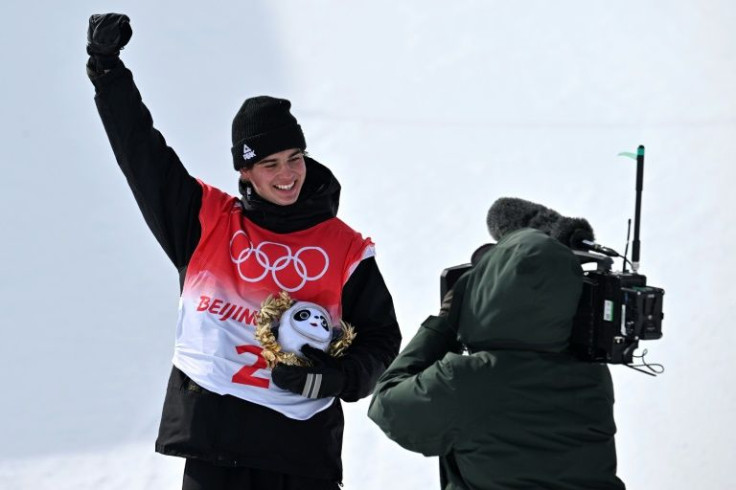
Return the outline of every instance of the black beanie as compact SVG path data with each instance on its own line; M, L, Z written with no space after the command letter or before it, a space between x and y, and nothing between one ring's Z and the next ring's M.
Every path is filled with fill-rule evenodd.
M290 112L291 103L287 100L265 96L258 96L246 100L235 116L232 125L232 150L234 168L238 170L262 159L274 153L293 148L306 149L306 144L303 133L296 119Z

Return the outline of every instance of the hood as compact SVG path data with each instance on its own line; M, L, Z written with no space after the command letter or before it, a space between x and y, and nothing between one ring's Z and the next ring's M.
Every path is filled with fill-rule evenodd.
M323 165L309 157L305 156L306 172L306 178L296 203L285 206L278 205L265 200L255 192L251 185L242 181L240 183L241 200L245 215L255 223L262 227L277 233L288 233L306 229L337 215L341 186L331 171Z
M501 349L529 350L547 352L560 352L568 348L572 324L582 289L582 269L577 258L569 248L540 231L527 228L511 232L483 254L466 277L460 308L458 333L460 339L471 351Z

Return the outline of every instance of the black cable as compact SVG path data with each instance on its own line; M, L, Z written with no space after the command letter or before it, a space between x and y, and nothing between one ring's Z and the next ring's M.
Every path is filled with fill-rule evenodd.
M624 263L624 267L623 272L627 272L626 271L625 265L628 263L632 268L633 270L633 266L632 264L626 256L622 256L621 258L623 259Z
M627 232L625 251L622 258L623 258L624 263L623 264L623 268L622 272L626 273L626 269L628 250L630 242L631 223L631 219L629 217L628 221Z
M641 359L642 363L640 364L626 364L626 366L630 368L648 375L655 377L660 374L664 373L665 369L663 365L658 363L650 363L646 362L644 358L648 351L644 349L641 355L632 355L633 358ZM640 368L646 368L644 369L638 369ZM648 371L644 370L648 368Z

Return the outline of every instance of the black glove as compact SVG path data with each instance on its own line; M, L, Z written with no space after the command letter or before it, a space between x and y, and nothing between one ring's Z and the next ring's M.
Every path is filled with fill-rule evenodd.
M447 318L449 315L452 303L454 293L454 289L450 289L445 295L442 301L438 316Z
M424 326L441 334L446 336L448 340L448 351L459 353L464 349L457 338L457 326L455 325L458 315L456 314L450 319L450 315L454 293L454 289L450 289L445 295L442 301L440 309L437 317L438 321L432 321L428 320L424 322Z
M308 360L312 362L312 366L304 367L277 364L272 370L272 380L278 387L309 398L320 398L338 396L343 390L346 378L339 359L308 345L304 345L300 350Z
M132 35L129 16L123 14L111 13L105 14L95 14L90 16L87 37L87 52L90 56L87 66L89 77L98 76L118 65L120 51L128 42Z

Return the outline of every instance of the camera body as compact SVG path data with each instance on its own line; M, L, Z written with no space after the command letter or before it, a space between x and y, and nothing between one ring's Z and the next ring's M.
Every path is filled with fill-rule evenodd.
M664 289L646 285L646 276L635 273L611 271L612 261L609 257L593 253L573 250L582 264L597 263L596 270L584 271L583 288L573 323L570 343L572 353L581 360L614 364L631 364L640 340L654 340L662 338L663 303ZM440 294L441 300L461 276L473 267L468 263L447 268L442 271L440 278Z
M443 270L440 276L440 302L442 302L447 292L453 287L456 282L465 272L469 271L472 267L472 263L468 263L450 267Z
M594 261L598 263L597 269L584 272L583 288L573 324L571 339L571 348L574 354L582 360L615 364L632 364L634 351L638 348L639 340L654 340L662 338L663 301L664 289L646 285L646 276L637 273L621 272L610 272L611 260L607 257L585 252L573 251L583 264Z

